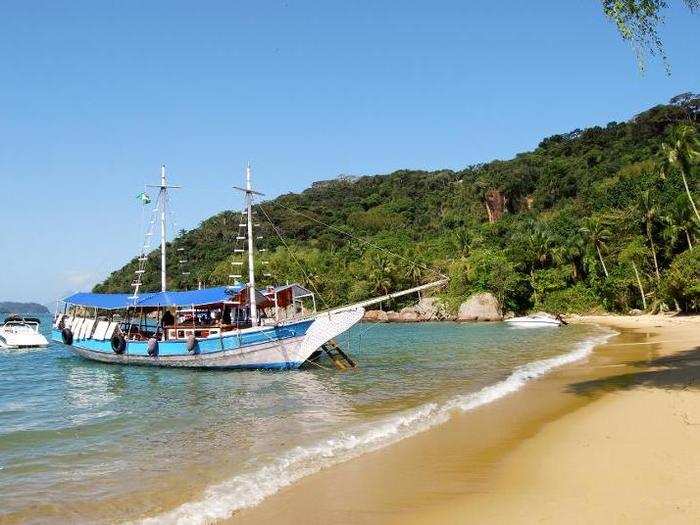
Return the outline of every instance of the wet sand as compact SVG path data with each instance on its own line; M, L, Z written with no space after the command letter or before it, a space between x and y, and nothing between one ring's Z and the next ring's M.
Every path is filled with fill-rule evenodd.
M233 515L230 523L297 523L302 517L305 523L426 523L699 522L700 507L693 494L700 483L700 380L700 318L678 318L647 316L633 318L606 316L575 319L612 326L622 333L596 349L588 358L552 371L545 377L529 382L521 391L466 413L455 413L449 422L386 448L324 470L287 487L255 507Z

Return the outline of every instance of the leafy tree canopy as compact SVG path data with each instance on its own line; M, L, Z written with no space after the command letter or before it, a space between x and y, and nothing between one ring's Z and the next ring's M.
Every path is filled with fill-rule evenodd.
M669 2L662 0L602 0L603 12L616 26L623 39L631 43L635 51L640 69L644 69L647 54L660 56L668 72L670 72L668 61L664 49L663 41L659 35L659 27L664 21L663 13L669 6ZM683 0L683 4L692 12L696 10L700 4L699 0Z
M686 93L620 123L615 122L545 138L535 150L517 155L514 159L490 162L457 170L424 171L402 170L386 175L340 178L318 182L302 193L284 195L256 206L259 236L258 246L267 250L255 272L261 286L274 282L298 281L319 293L319 304L332 306L414 286L446 273L452 280L444 294L453 307L474 291L491 291L510 309L552 308L575 311L605 307L610 310L673 308L690 311L700 307L695 297L699 278L695 263L700 223L695 213L700 179L698 96ZM168 247L169 287L184 288L229 284L232 274L247 275L247 264L234 249L241 216L227 210L205 220L199 227L181 233ZM128 291L139 262L135 259L94 288L98 291ZM150 253L142 290L159 289L159 253ZM186 260L186 276L177 271L182 254Z

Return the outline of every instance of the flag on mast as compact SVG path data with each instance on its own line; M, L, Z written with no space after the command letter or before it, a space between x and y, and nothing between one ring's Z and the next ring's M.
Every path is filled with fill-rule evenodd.
M151 203L151 199L149 195L145 192L141 192L135 197L139 200L140 200L143 205L147 205Z

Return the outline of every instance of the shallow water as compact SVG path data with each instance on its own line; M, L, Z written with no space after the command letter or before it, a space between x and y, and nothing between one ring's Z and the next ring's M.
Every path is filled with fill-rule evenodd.
M428 323L400 325L359 325L340 342L360 364L358 369L343 373L314 367L298 371L192 371L96 364L73 356L58 343L41 350L7 350L0 352L0 520L48 522L109 522L150 518L157 522L198 522L225 517L235 510L255 504L285 485L321 468L385 445L446 420L452 410L468 410L519 389L528 380L568 362L585 357L594 342L606 333L584 325L538 329L514 329L501 324Z

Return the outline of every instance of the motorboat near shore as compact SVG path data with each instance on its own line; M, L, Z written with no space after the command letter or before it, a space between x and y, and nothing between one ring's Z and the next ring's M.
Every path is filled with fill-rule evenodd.
M504 320L509 326L521 328L533 328L556 327L566 324L560 316L554 316L547 314L533 314L533 315L518 317Z
M234 234L237 243L233 250L234 256L241 253L240 260L232 261L233 269L242 273L247 264L248 283L239 282L243 275L235 273L229 276L234 284L186 291L167 291L165 206L168 187L163 167L159 195L154 212L155 217L160 216L161 236L161 292L141 292L142 282L148 251L145 242L133 283L134 293L76 293L60 301L53 323L52 340L66 344L76 355L101 362L172 367L205 368L295 369L324 349L329 356L346 355L335 345L334 338L345 332L362 319L366 306L444 284L442 280L358 303L322 311L317 310L315 293L300 284L270 285L256 288L255 240L260 239L254 232L253 196L262 194L252 190L250 167L246 173L246 188L237 188L244 193L246 205ZM265 273L264 260L260 266Z
M32 317L24 317L17 315L13 315L6 318L0 328L0 348L22 348L45 347L49 344L48 340L39 331L40 319Z

